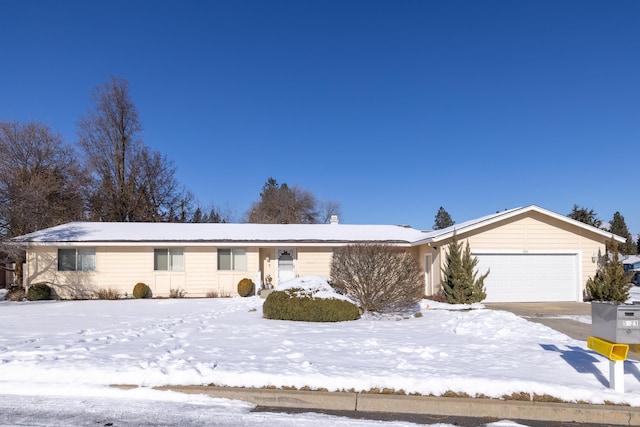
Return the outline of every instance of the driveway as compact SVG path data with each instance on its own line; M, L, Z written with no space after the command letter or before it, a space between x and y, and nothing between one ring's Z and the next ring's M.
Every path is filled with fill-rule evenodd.
M572 338L586 342L591 333L591 307L590 303L580 302L541 302L537 303L484 303L485 307L489 309L509 311L530 321L540 323L567 335ZM640 360L640 345L631 345L628 359Z

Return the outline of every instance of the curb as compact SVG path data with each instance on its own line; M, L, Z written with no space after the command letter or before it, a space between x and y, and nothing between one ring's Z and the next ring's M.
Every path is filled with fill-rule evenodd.
M305 391L273 389L259 389L207 386L161 386L153 389L166 390L190 394L203 394L213 397L240 400L267 407L345 411L456 416L488 417L499 419L510 419L618 425L640 425L640 408L620 406L537 402L515 401L506 401L494 399L481 399L373 394L368 393ZM137 386L114 386L124 388L133 388Z

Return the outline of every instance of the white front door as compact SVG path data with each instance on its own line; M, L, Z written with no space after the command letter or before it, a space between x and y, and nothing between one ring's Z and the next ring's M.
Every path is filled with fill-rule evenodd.
M295 268L295 249L277 249L276 283L279 284L296 277Z

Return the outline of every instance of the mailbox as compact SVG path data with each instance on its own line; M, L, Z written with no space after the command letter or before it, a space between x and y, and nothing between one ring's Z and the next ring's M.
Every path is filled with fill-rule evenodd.
M599 338L615 343L630 344L640 344L640 305L620 304L605 302L592 302L592 335Z

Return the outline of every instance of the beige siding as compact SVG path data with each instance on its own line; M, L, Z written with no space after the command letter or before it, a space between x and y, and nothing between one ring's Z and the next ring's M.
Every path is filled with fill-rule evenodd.
M296 272L298 276L311 275L326 276L330 276L330 265L333 254L333 248L305 248L297 248L297 255Z
M247 277L255 280L259 260L257 248L248 248L246 253L247 259L247 271L217 271L217 248L191 247L184 247L184 271L154 271L153 259L154 247L96 247L96 272L57 272L57 248L39 248L30 248L27 257L27 269L25 273L26 286L39 282L50 283L61 298L85 298L91 296L91 291L97 287L116 289L122 294L130 295L136 282L147 283L156 297L168 297L171 289L181 289L187 292L187 296L201 297L213 292L220 296L230 296L237 295L237 283L243 278Z
M584 290L588 278L595 275L597 264L592 261L593 254L604 253L606 239L581 228L538 213L533 212L525 215L475 230L471 233L462 233L457 236L459 241L464 242L468 241L472 252L479 253L486 253L494 251L498 253L554 253L575 253L579 255L580 265L582 290ZM439 287L441 274L439 274L446 260L446 252L449 241L439 242L437 250L440 255L434 263L435 276Z

